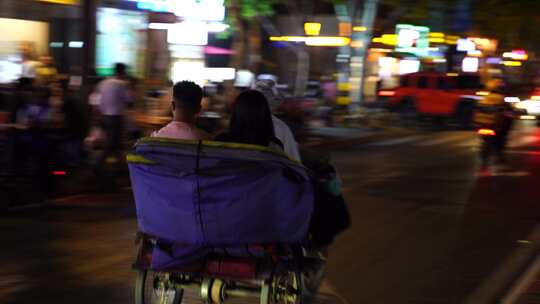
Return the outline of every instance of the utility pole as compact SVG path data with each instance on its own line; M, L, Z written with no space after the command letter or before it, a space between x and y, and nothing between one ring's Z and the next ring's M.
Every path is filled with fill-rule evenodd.
M336 104L341 107L347 107L351 102L349 95L350 85L349 75L350 77L350 65L351 49L349 44L344 46L340 46L336 61L338 71L337 76L337 95ZM339 24L340 36L347 34L347 33L343 33L345 27L345 32L347 27L350 31L352 23L351 20L350 6L343 4L335 4L335 10Z
M82 4L83 37L84 42L83 69L83 74L86 78L95 72L95 51L96 29L96 0L84 0Z
M362 12L362 18L357 21L356 14L353 15L353 27L351 47L352 56L350 62L350 98L353 106L359 106L363 101L363 90L365 74L365 67L367 52L371 41L375 19L377 15L378 0L364 0L364 4Z

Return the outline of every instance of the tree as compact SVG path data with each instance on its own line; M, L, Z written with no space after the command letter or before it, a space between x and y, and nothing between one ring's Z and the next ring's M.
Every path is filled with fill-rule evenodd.
M260 53L262 41L261 40L261 27L269 35L278 36L281 34L273 23L271 17L275 14L274 7L279 4L287 8L288 13L295 17L295 27L303 28L303 22L305 18L311 11L312 1L305 0L227 0L226 4L229 10L231 30L233 31L233 48L235 52L231 65L238 69L249 69L257 73L261 59ZM297 74L295 84L295 95L303 95L309 74L309 55L304 45L292 45L289 49L295 55L297 63Z
M540 52L540 42L537 37L537 30L540 26L540 19L537 14L540 9L540 1L534 0L507 1L499 0L472 0L472 6L473 10L474 32L483 36L493 37L499 40L499 49L522 48L536 52Z
M261 41L260 43L260 26L258 22L258 18L271 16L275 13L272 7L275 1L271 0L265 0L261 1L253 0L226 0L226 4L230 16L228 21L231 27L233 34L233 48L235 52L232 64L236 69L252 69L257 70L260 59L256 57L260 54Z

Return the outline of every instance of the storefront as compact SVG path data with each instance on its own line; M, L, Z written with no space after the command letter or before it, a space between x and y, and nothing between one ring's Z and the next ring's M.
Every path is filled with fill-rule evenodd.
M98 75L105 76L112 74L111 68L114 63L121 62L128 65L133 75L142 78L165 83L169 81L190 80L202 85L210 80L206 65L209 35L214 32L224 30L229 26L222 23L225 17L225 8L223 0L207 0L203 1L187 0L180 1L168 0L140 0L118 1L106 0L100 2L96 14L96 71Z
M95 56L96 72L98 76L109 76L113 74L113 67L115 63L123 63L127 65L131 75L141 78L145 77L145 54L147 34L148 18L146 12L109 7L98 7L96 14L96 51Z
M81 65L81 32L79 27L81 12L78 1L72 0L31 1L9 0L3 0L0 5L0 28L5 29L0 37L0 83L9 83L23 75L22 63L26 60L37 60L44 56L52 56L55 64L59 71L67 74L72 66Z

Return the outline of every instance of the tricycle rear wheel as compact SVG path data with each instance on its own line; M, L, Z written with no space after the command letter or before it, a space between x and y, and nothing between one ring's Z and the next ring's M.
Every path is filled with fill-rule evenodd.
M261 303L268 304L299 304L303 303L302 296L302 277L300 273L296 271L283 271L283 272L275 274L270 284L265 288L269 288L268 292L264 291L265 286L264 285L261 294L263 297L267 296L266 301L261 301Z
M183 297L183 289L174 285L169 279L169 274L157 273L146 270L138 270L135 286L135 304L181 304Z

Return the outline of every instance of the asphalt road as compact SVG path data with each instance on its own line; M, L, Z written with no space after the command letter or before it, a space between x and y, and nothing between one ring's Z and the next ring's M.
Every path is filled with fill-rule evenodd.
M328 272L323 294L336 293L345 301L351 303L461 303L492 274L515 249L526 245L527 237L540 220L540 130L532 126L518 126L510 140L507 166L479 174L476 136L470 132L454 131L422 132L366 143L332 153L345 185L344 191L353 219L353 228L340 236L330 252ZM47 207L14 211L0 218L0 262L0 303L131 303L134 274L130 268L136 249L133 242L136 226L134 209L130 194L127 190L116 194L83 195L64 198ZM319 303L340 303L334 298L324 297Z

